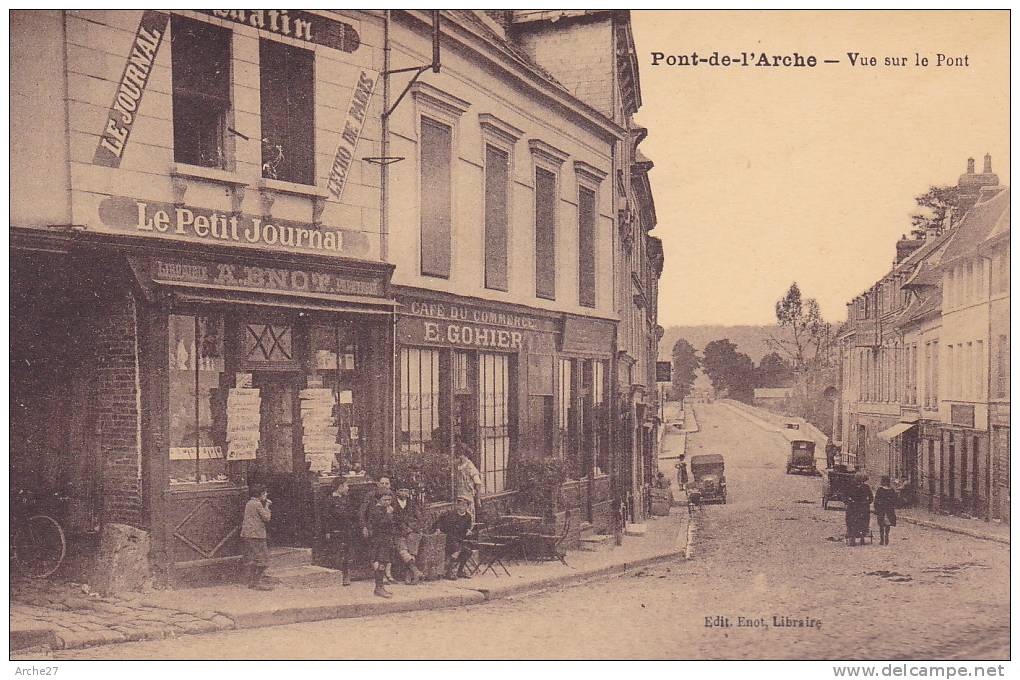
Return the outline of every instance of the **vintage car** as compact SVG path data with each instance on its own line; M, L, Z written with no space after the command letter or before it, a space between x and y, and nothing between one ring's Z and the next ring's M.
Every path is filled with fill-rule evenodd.
M795 439L790 441L790 449L787 462L786 469L787 474L801 474L818 475L822 474L817 469L815 461L815 442L810 440Z
M845 505L849 496L849 492L855 481L855 472L848 470L846 466L840 465L835 465L833 469L827 470L825 474L826 482L822 498L822 505L823 509L827 509L829 503L834 501L843 503Z
M727 492L725 474L724 457L719 454L703 454L691 456L689 460L691 471L693 489L700 495L701 503L716 502L726 503Z

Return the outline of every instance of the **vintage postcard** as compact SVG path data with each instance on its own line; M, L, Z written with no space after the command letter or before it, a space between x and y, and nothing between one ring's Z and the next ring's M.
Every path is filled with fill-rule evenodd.
M52 674L74 660L519 660L828 661L822 673L892 677L1005 676L1010 650L1010 11L804 11L248 9L10 10L10 665L15 675ZM806 664L788 663L756 672L808 673Z

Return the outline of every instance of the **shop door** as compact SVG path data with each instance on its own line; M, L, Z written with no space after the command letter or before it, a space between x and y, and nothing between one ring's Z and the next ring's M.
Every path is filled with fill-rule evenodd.
M273 518L269 526L269 543L278 546L302 546L308 543L307 529L312 523L312 517L304 511L309 491L308 478L304 470L304 458L300 442L298 403L299 376L295 374L266 372L254 374L254 386L260 390L261 405L260 442L256 479L267 486L271 500Z

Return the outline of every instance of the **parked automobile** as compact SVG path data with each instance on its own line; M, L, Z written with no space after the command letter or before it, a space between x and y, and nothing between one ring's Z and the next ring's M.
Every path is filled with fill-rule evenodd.
M822 498L822 505L823 509L827 509L829 503L835 501L843 503L845 505L848 499L848 493L855 481L855 472L848 470L844 465L837 465L832 469L825 471L826 482Z

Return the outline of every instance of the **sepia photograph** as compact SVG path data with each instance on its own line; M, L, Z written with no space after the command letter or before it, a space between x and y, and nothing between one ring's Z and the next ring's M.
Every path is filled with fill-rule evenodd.
M9 673L25 675L252 674L302 673L305 666L237 664L258 661L657 661L640 673L760 673L768 677L1006 677L1011 668L1010 509L1010 10L290 9L9 9ZM474 666L329 665L321 673L491 672ZM570 673L530 664L507 672Z

